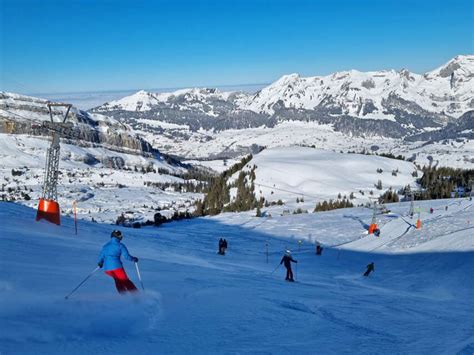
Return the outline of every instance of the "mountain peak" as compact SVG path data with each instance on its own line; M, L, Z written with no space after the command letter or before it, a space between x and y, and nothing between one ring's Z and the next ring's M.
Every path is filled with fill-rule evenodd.
M467 74L470 78L474 73L474 55L457 55L457 56L448 61L447 63L436 69L426 74L431 77L435 75L439 76L443 78L447 78L453 75L453 73L460 74L460 75Z
M300 75L297 73L294 73L290 74L284 75L273 84L278 85L285 85L293 83L299 80L300 80Z

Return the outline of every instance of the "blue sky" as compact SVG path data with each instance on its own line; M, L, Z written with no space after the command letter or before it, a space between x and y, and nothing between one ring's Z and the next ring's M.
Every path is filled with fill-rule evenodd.
M0 0L1 11L0 26L0 90L29 93L74 92L88 91L234 85L272 82L282 75L297 72L304 76L329 74L334 71L351 69L368 70L407 68L415 72L425 72L443 64L456 54L473 54L473 0L428 1L406 0L395 1L385 0L266 1L260 0L242 1L158 1L84 0L80 1L18 0Z

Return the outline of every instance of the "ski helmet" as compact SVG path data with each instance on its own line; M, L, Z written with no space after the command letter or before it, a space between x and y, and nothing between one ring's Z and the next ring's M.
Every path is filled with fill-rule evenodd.
M111 238L114 237L118 239L118 240L122 240L123 236L121 232L118 230L114 230L111 234Z
M288 248L285 252L285 254L289 256L290 254L291 256L291 252Z

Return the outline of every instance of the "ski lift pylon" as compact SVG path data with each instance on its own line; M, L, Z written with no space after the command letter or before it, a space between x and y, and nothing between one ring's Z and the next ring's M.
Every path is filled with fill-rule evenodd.
M36 220L46 219L48 221L57 225L60 225L60 207L57 201L57 186L59 174L60 142L60 137L63 129L71 125L65 124L72 105L68 104L54 103L48 102L47 105L50 116L50 121L47 126L52 132L52 141L50 147L47 151L46 157L45 172L42 195L39 201ZM54 122L52 107L66 107L66 112L61 122Z

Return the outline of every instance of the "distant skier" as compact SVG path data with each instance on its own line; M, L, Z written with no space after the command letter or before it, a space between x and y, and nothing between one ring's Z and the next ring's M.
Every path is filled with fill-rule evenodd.
M224 245L224 241L221 237L219 240L218 247L219 249L218 254L223 255L225 255Z
M362 275L368 277L369 275L372 271L376 271L374 269L374 262L371 262L371 263L367 265L367 269L365 273Z
M434 211L432 207L430 209L430 214L433 214Z
M317 242L316 249L316 255L322 255L323 247L320 247L322 246L318 243Z
M291 251L287 249L284 255L281 260L280 265L283 264L284 264L285 268L286 268L287 272L285 280L292 282L294 282L292 269L291 266L291 262L297 263L297 260L294 260L291 255Z
M102 250L99 257L98 265L100 268L104 267L105 273L113 278L118 292L123 293L128 291L133 292L137 291L136 287L128 277L123 267L121 260L121 256L130 261L138 262L138 258L130 255L125 245L121 243L123 236L119 230L114 230L111 234L111 240L103 246Z
M448 210L448 206L446 205L445 207L445 211L447 211Z

